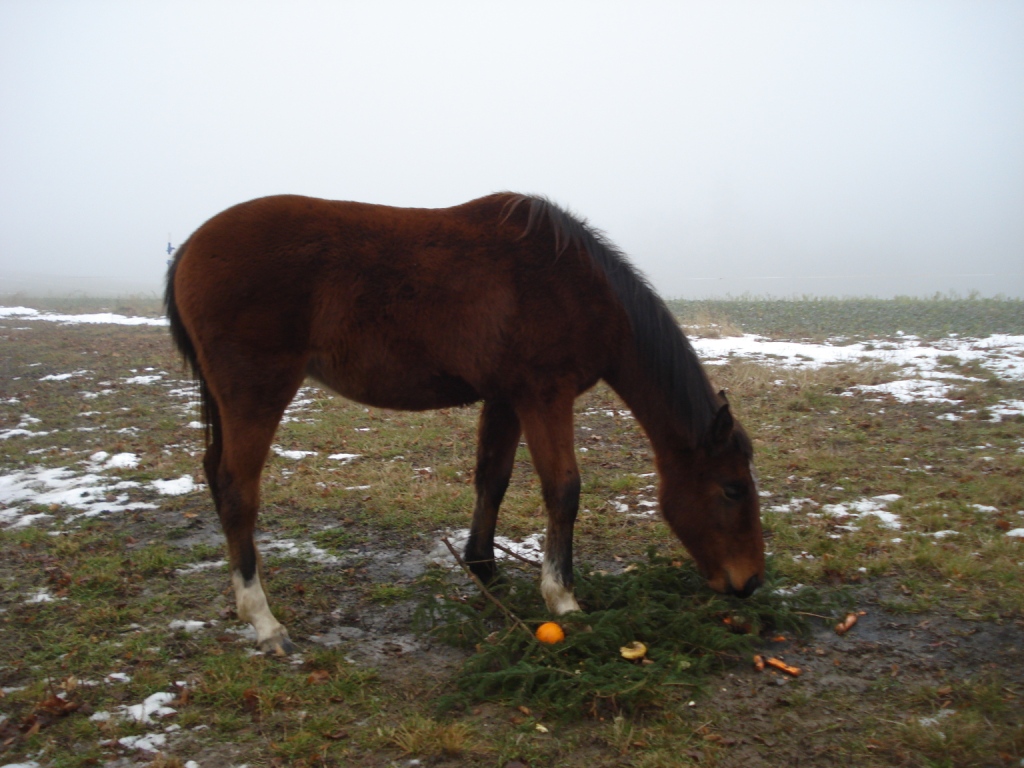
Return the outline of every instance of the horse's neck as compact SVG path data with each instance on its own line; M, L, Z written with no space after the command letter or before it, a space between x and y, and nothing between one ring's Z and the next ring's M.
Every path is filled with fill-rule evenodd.
M714 413L714 394L709 381L701 374L699 391L688 393L688 398L696 398L696 408L690 408L688 404L679 407L670 401L670 395L653 380L631 351L605 378L608 383L631 410L651 441L656 454L662 455L666 452L690 451L697 447L709 425ZM698 425L691 412L702 413L702 409L706 409L706 417Z

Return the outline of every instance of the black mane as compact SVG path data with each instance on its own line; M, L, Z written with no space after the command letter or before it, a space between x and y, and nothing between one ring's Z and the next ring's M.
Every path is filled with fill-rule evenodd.
M640 272L632 265L627 256L599 230L545 198L537 196L515 195L506 207L506 216L524 203L529 207L524 237L546 222L553 231L558 255L571 246L582 248L603 273L628 315L641 361L662 391L666 394L673 411L688 424L697 436L705 435L720 404L692 346L669 309Z

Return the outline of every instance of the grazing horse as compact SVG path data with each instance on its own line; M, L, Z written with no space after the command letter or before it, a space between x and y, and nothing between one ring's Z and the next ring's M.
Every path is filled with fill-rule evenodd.
M437 409L482 401L475 473L476 500L465 558L485 584L496 576L493 542L498 511L509 481L520 436L524 435L540 480L548 518L540 589L551 613L558 615L580 609L573 595L572 541L581 482L574 452L573 402L603 378L632 410L653 445L659 477L660 511L714 590L746 597L764 581L764 549L750 439L733 417L723 393L715 393L691 346L668 309L618 249L583 221L543 198L500 193L446 209L412 209L293 196L266 197L235 206L206 221L178 250L168 272L165 301L173 338L198 380L207 432L204 468L226 539L238 616L254 625L260 649L281 654L295 648L267 605L254 539L261 473L279 420L307 375L349 399L375 407L403 410Z

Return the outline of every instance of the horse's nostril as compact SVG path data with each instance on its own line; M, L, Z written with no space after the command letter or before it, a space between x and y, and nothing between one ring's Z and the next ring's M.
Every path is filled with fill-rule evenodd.
M746 598L753 594L753 592L761 586L762 581L759 575L755 574L748 579L743 588L738 590L734 588L730 588L730 592L736 596L742 598Z
M749 578L744 587L744 595L747 596L751 595L755 591L762 585L762 579L758 574L754 574Z

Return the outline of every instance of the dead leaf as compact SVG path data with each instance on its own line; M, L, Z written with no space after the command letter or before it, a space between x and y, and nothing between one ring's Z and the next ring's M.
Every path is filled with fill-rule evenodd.
M260 698L258 692L254 689L248 689L243 692L243 708L248 712L255 717L259 714L260 704Z
M326 683L330 681L330 673L325 670L314 670L307 678L307 684L312 685L317 685Z

